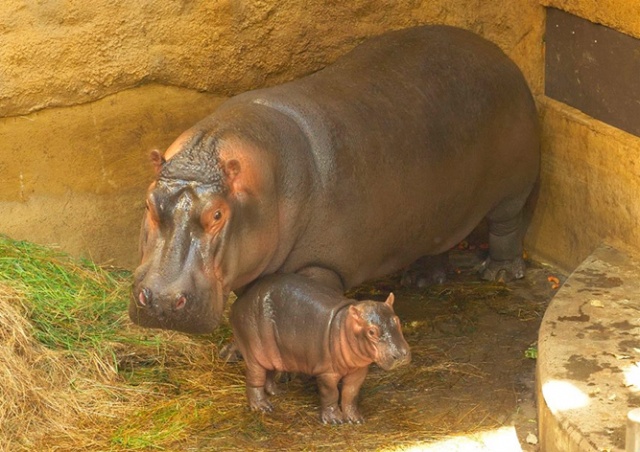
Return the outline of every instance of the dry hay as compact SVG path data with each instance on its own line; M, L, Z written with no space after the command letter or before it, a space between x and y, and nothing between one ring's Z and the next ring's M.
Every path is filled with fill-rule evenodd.
M66 373L68 369L64 359L33 339L31 324L24 318L25 310L20 301L19 295L13 290L5 286L0 286L0 429L3 433L3 446L8 450L15 449L18 445L32 446L42 432L56 430L62 432L67 428L73 417L73 407L60 409L59 396L59 386L68 386L69 377Z
M491 408L482 408L468 395L450 393L452 382L463 380L480 381L486 377L485 371L471 363L460 362L448 355L453 339L443 336L430 341L422 340L434 328L417 321L405 324L405 334L412 347L414 363L389 373L373 367L361 392L361 408L368 422L361 426L324 426L318 422L318 397L314 382L305 378L294 378L282 384L287 390L272 400L276 409L272 415L252 414L245 405L243 363L223 363L218 357L218 350L231 339L227 322L213 335L195 337L171 332L146 330L132 325L125 314L131 276L122 272L108 272L85 262L78 263L54 251L0 237L0 450L238 450L393 450L422 441L429 442L454 433L470 432L501 426L501 421L490 414ZM478 290L492 290L481 296L495 298L506 295L502 289L484 287L467 289L471 297L478 297ZM382 290L367 288L367 295L387 295L384 281ZM451 409L432 410L431 403L439 403ZM466 320L451 316L464 327ZM59 278L59 287L51 286ZM436 298L447 294L433 293ZM456 293L458 301L464 294Z

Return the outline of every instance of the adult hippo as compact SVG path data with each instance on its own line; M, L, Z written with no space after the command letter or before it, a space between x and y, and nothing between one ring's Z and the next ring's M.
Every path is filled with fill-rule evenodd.
M218 325L228 294L271 272L304 274L325 285L344 290L362 282L401 269L422 256L442 254L469 234L485 216L489 221L490 255L484 266L484 276L519 278L525 273L522 258L522 208L537 179L539 168L539 141L535 103L520 71L497 46L465 30L444 26L423 26L388 33L368 40L330 66L307 77L275 87L248 92L229 99L212 114L181 135L162 156L156 150L152 155L158 176L149 188L141 238L141 263L135 272L130 316L136 324L195 333L208 333Z

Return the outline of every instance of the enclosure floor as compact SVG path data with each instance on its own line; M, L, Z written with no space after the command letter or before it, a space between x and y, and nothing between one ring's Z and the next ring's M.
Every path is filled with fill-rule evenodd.
M384 298L390 290L396 293L395 309L402 320L405 335L412 348L413 360L409 368L387 377L395 384L381 388L376 380L381 371L374 366L361 395L363 410L370 426L382 422L389 426L396 422L399 428L408 427L409 417L416 423L414 443L388 444L375 450L514 452L532 452L539 451L535 392L536 344L539 327L548 304L566 278L558 269L529 260L525 279L504 284L488 283L479 280L476 270L486 254L481 243L472 236L467 243L450 252L450 269L447 283L422 289L408 289L400 286L397 275L361 286L349 295L358 298ZM382 389L389 401L385 407L381 404L378 392ZM386 420L378 414L378 409L396 418Z
M640 260L607 245L602 245L571 274L547 308L539 333L539 353L537 369L537 385L541 450L549 452L598 451L612 451L625 450L626 413L640 404Z

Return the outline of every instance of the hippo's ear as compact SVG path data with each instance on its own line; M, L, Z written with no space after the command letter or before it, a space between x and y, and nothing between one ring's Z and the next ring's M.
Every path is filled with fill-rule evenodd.
M164 157L160 152L160 151L154 149L151 153L150 155L152 163L156 173L156 175L159 174L163 166L166 162L165 158Z
M350 317L354 320L358 326L362 327L366 326L367 323L363 316L363 314L360 308L356 305L350 305L349 308L349 313Z
M235 159L231 159L223 162L223 168L226 178L226 182L229 187L233 193L237 193L242 191L246 188L243 180L244 178L241 172L241 165L239 161Z
M230 159L224 163L224 171L226 175L228 183L231 184L239 175L241 170L241 166L238 160L234 159Z
M395 297L392 291L388 296L385 302L385 304L392 308L395 300Z

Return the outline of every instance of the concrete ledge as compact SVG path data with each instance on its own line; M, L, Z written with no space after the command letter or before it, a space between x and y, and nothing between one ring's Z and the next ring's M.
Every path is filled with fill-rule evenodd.
M544 452L603 451L619 451L625 449L626 416L629 410L640 406L640 259L607 245L603 245L588 257L570 276L551 302L544 316L539 333L537 371L537 391L540 450Z

